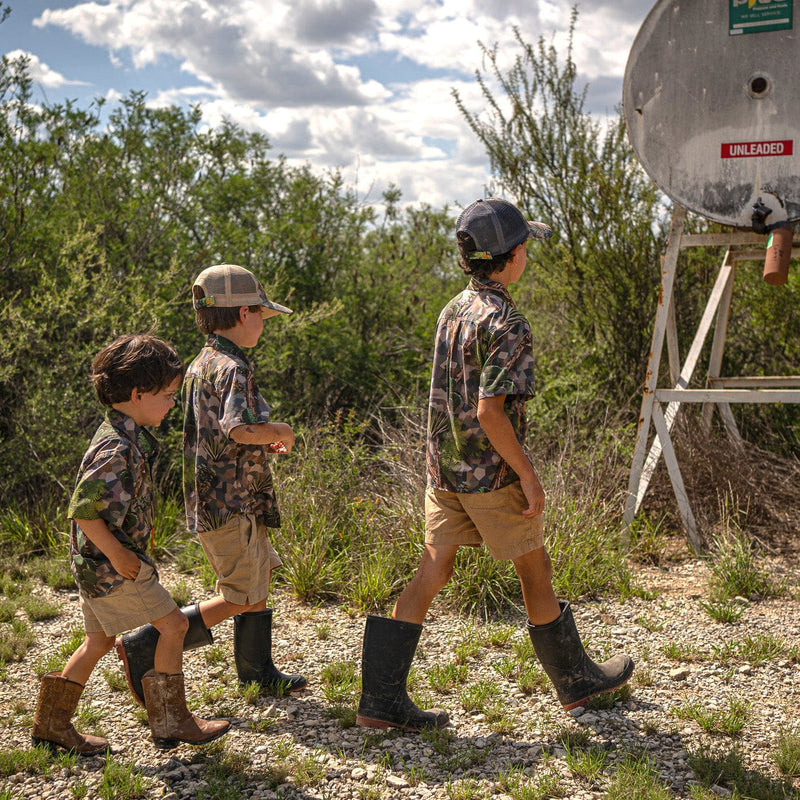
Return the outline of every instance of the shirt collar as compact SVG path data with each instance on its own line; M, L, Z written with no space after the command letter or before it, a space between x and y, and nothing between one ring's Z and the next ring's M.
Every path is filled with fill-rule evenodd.
M113 408L108 408L106 412L106 420L117 432L134 442L146 457L150 460L157 455L159 448L157 440L148 430L140 426L129 416Z
M496 281L481 276L473 275L470 280L468 288L474 291L490 291L500 295L511 305L514 306L514 302L507 289L504 285Z
M219 334L213 333L208 336L205 346L227 354L239 359L250 365L250 361L243 351L232 341Z

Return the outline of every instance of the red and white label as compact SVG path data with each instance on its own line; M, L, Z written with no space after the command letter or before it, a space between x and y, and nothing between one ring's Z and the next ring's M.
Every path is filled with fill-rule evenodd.
M775 140L769 141L721 143L721 158L741 158L771 156L793 156L793 140Z

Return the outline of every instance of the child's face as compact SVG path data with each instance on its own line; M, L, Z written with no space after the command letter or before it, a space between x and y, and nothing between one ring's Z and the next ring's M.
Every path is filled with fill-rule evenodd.
M246 347L252 347L256 346L263 330L264 320L261 311L251 312L248 307L244 307L242 315L242 333L240 345Z
M175 404L174 397L180 386L180 377L176 377L174 381L167 387L156 392L144 392L134 391L134 397L137 398L135 416L131 414L138 425L158 426L169 411Z

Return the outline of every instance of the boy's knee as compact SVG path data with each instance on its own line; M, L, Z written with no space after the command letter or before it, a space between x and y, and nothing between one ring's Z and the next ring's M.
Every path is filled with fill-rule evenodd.
M86 650L101 657L111 651L114 646L115 641L115 637L106 635L104 632L96 632L98 633L87 634L84 643Z

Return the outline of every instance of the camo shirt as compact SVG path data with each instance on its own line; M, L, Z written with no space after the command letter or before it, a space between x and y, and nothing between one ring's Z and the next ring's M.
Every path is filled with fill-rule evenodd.
M502 284L473 276L467 288L449 302L439 316L436 332L429 405L427 448L427 482L430 487L453 492L472 493L495 491L520 479L493 448L478 421L477 412L479 399L506 395L505 408L520 443L524 446L527 430L525 401L534 395L533 359L530 328L526 318L516 308L507 290Z
M72 520L70 544L71 568L79 590L88 597L101 597L109 594L125 580L114 568L106 556L89 540L76 521L102 519L116 538L142 560L155 566L147 552L154 521L154 495L150 470L158 451L158 443L154 436L128 416L112 408L107 411L105 419L96 432L82 461L67 515Z
M231 430L242 425L269 422L270 408L260 393L254 379L252 365L240 348L226 338L212 334L201 351L188 368L183 382L184 425L183 436L183 483L188 529L194 532L212 530L222 526L232 515L252 514L267 527L279 528L280 520L266 446L240 444L230 438Z

